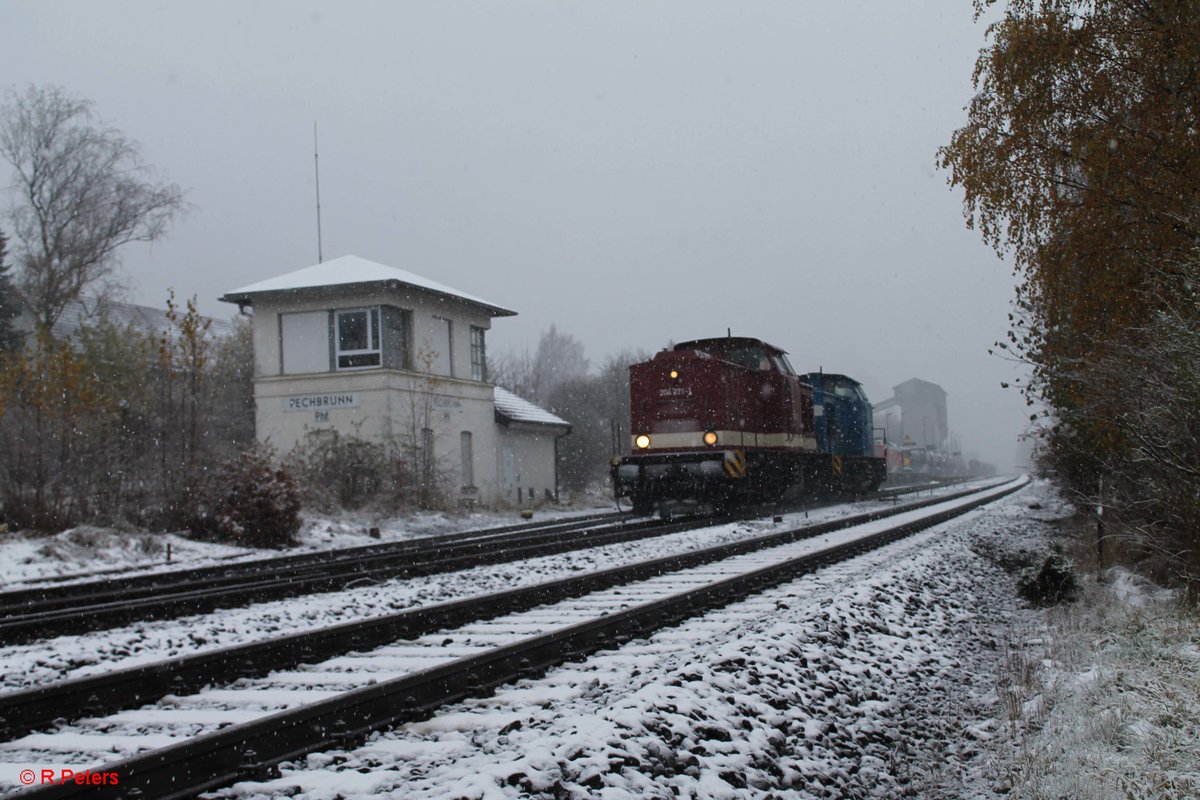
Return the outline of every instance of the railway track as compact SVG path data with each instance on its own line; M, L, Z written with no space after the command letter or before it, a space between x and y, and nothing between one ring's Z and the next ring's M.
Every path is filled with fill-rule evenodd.
M354 585L451 571L663 535L711 524L708 518L686 518L662 521L606 512L577 518L452 533L412 540L221 565L79 583L54 584L0 593L0 642L18 643L40 638L98 630L142 620L165 619L306 594L335 591ZM881 496L916 492L929 487L887 489ZM757 513L751 510L740 516L744 519Z
M52 608L54 601L69 601L103 595L106 591L131 596L138 590L156 590L180 584L243 576L249 576L324 566L354 559L392 553L405 553L446 544L459 544L469 541L483 541L503 535L569 529L576 525L617 521L628 516L619 512L604 512L561 519L544 520L433 535L421 538L336 549L232 561L199 567L185 568L123 576L117 571L106 570L39 579L37 586L0 592L0 616L25 609L32 604L45 603Z
M354 585L458 570L671 533L697 526L697 520L662 521L607 514L598 517L447 535L416 540L294 556L236 565L211 567L102 582L30 589L0 595L0 641L15 643L40 638L98 630L141 620L165 619L306 594L335 591Z
M578 549L546 557L476 567L455 572L352 586L343 591L258 603L172 620L137 622L116 628L20 643L0 643L0 695L161 660L274 638L356 620L388 616L404 610L462 599L472 595L494 592L694 550L799 525L831 520L849 513L895 508L894 502L878 499L853 508L838 503L780 515L741 520L722 519L713 524L658 537L649 537L603 547Z
M108 712L153 700L166 694L194 690L212 682L256 674L393 640L397 635L411 635L453 619L468 618L479 613L471 600L433 603L398 612L379 604L355 616L361 621L320 628L305 624L303 633L285 625L266 641L254 640L128 668L110 668L106 673L48 683L46 676L31 689L0 694L0 741L80 714L85 709L91 713ZM730 541L726 533L723 546L708 546L700 536L689 544L682 541L638 549L650 552L624 570L595 567L598 577L527 584L527 588L492 595L495 609L541 602L547 597L585 591L633 576L686 563L698 563L804 536L811 536L895 514L967 494L960 492L899 507L887 507L775 534L746 539L745 534ZM354 603L341 603L336 616L360 605L364 597ZM675 553L666 557L649 555L655 551Z
M29 735L0 748L0 760L15 765L37 761L96 765L106 757L79 745L89 741L116 749L127 759L98 769L120 775L121 787L87 786L82 789L96 796L185 797L235 780L268 776L276 763L330 746L348 746L377 728L428 715L441 705L624 640L735 600L835 561L844 559L944 521L1021 487L1011 484L951 500L925 501L920 510L903 510L887 522L879 512L834 524L792 530L683 555L399 615L390 620L316 632L318 638L281 644L280 652L301 650L293 666L256 679L262 668L237 669L248 651L236 648L222 656L242 678L225 688L204 690L189 696L178 690L163 703L106 717L96 716L54 733ZM29 795L43 797L75 796L78 786L43 786ZM173 665L149 665L143 678L157 674L170 677ZM322 655L320 635L341 655ZM6 709L23 705L8 694L0 699ZM141 732L140 745L124 738L132 728ZM138 756L138 746L162 747ZM198 673L215 666L192 662ZM347 652L346 635L359 636ZM22 693L32 708L36 693ZM819 548L812 537L826 535ZM40 702L49 703L52 696L43 692Z

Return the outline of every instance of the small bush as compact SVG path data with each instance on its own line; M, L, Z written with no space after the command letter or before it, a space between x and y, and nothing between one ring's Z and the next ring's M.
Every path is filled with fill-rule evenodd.
M1019 580L1018 589L1019 595L1036 607L1047 607L1074 600L1079 588L1079 582L1074 567L1064 554L1061 547L1055 546L1054 550L1048 555L1036 571L1029 571Z
M446 471L441 464L431 463L422 471L418 452L393 438L378 442L322 430L319 435L311 435L289 453L286 463L296 477L306 505L325 511L371 508L393 511L404 508L447 509L451 504Z
M296 475L306 502L323 510L347 509L352 510L372 505L395 503L405 472L404 461L397 456L396 447L368 441L352 436L310 437L288 455L288 464Z
M290 472L276 465L273 450L264 446L257 446L241 454L241 458L223 465L220 478L202 503L190 527L193 533L201 537L251 547L285 547L296 544L295 536L301 526L299 493Z

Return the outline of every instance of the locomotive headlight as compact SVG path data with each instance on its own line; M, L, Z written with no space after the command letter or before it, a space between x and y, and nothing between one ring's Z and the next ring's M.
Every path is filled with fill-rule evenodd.
M642 434L635 437L635 446L640 449L647 449L650 445L650 436Z
M716 432L712 431L706 431L703 437L703 440L706 445L715 445L718 441L718 436Z
M680 374L677 369L671 369L669 374L670 379L674 380L678 380Z

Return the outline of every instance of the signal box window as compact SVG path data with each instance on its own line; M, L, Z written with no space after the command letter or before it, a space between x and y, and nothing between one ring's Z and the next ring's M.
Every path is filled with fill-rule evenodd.
M390 369L412 370L411 346L412 336L412 315L410 311L390 306L381 306L381 313L383 356L383 366Z
M465 431L461 433L461 468L462 486L464 491L473 490L474 486L473 453L473 438L471 432Z
M289 312L280 315L281 361L282 374L298 374L327 372L331 369L330 346L330 313L324 309L319 311Z
M336 363L339 370L359 369L377 367L381 366L382 354L380 342L379 308L338 311L336 315Z
M485 332L483 328L471 326L470 331L471 361L471 380L482 381L487 381L486 349L485 342Z

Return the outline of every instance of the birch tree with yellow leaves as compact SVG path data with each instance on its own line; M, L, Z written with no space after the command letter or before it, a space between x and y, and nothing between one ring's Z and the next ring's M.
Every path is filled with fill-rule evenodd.
M1200 237L1200 5L1191 0L1010 0L998 21L990 25L973 74L976 94L968 106L968 120L937 154L951 185L963 190L965 219L1001 256L1011 257L1019 284L1008 340L999 345L1031 366L1025 389L1029 404L1045 407L1046 460L1080 498L1095 500L1106 476L1110 503L1129 515L1132 528L1155 531L1154 545L1191 583L1200 577L1200 541L1180 527L1187 504L1200 502L1195 491L1175 497L1172 513L1151 512L1152 474L1184 476L1165 455L1187 445L1185 408L1200 406L1200 384L1186 362L1186 337L1176 337L1165 351L1155 332L1192 330L1197 307L1189 299ZM977 16L990 12L996 0L975 0ZM1137 406L1154 395L1165 401L1153 410Z

